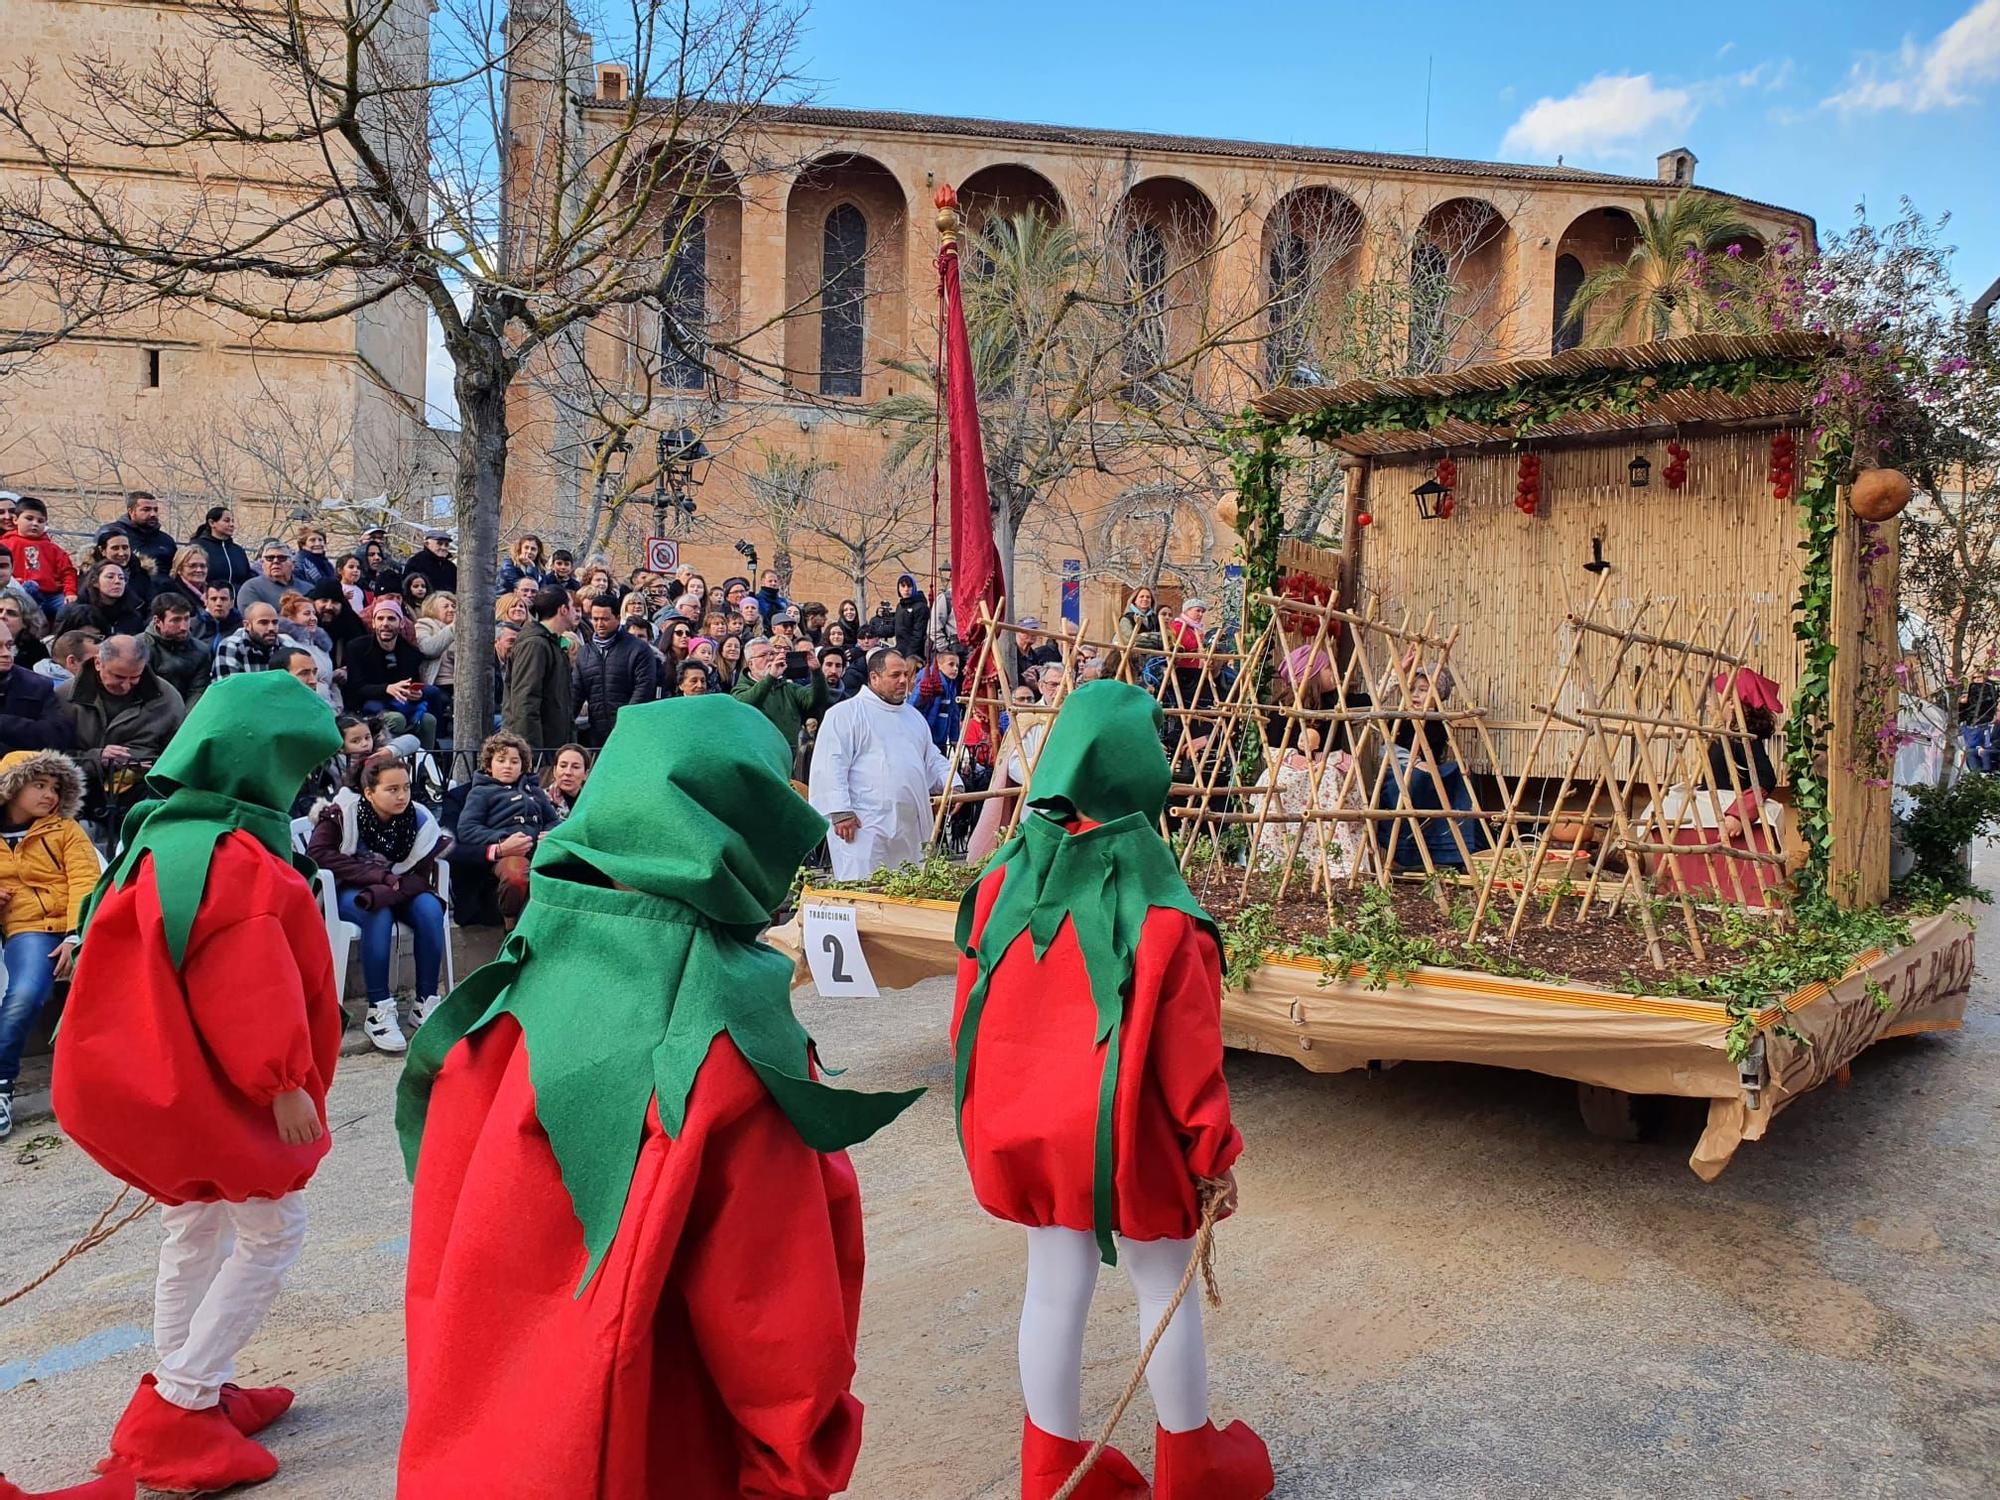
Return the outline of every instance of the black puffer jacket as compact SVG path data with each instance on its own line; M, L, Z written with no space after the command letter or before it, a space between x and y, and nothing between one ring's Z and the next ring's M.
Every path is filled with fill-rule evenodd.
M895 638L898 651L908 659L920 663L926 659L926 647L930 618L930 604L912 574L899 575L898 584L909 582L912 592L906 597L899 596L894 608Z
M575 660L575 694L579 707L587 711L589 722L586 738L589 744L602 745L608 737L620 710L627 705L652 701L659 696L659 658L650 646L621 628L606 642L599 642L592 633L585 635Z

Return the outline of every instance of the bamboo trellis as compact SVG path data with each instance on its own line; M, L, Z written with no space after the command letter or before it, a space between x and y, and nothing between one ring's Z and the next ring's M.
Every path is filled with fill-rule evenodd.
M1266 595L1245 602L1268 611L1268 625L1233 648L1222 633L1186 650L1153 638L1095 640L1081 621L1054 634L1060 660L1031 702L1012 702L1023 683L1002 673L1000 642L1033 634L982 611L965 708L1003 785L939 798L935 833L942 842L953 809L978 804L988 849L1013 830L1031 796L1035 759L1063 696L1081 680L1102 676L1146 685L1160 704L1175 778L1163 829L1177 844L1183 871L1223 869L1244 902L1261 875L1282 902L1297 883L1321 898L1328 923L1339 921L1338 891L1404 878L1424 880L1442 909L1454 884L1477 889L1467 938L1504 919L1510 944L1535 912L1545 928L1631 908L1655 966L1668 962L1659 916L1675 911L1691 952L1704 952L1696 898L1759 906L1785 865L1766 811L1754 814L1760 836L1708 836L1751 790L1737 756L1753 738L1733 690L1734 673L1747 663L1751 631L1735 610L1683 619L1679 600L1643 598L1612 623L1601 576L1590 599L1565 618L1561 666L1526 751L1510 769L1497 754L1476 687L1450 679L1458 631L1435 618L1386 620L1379 599L1359 610ZM1542 745L1556 735L1574 743L1560 777L1530 775ZM1303 775L1304 807L1285 807L1286 778ZM954 774L971 756L972 730L951 749ZM1488 779L1463 773L1476 754L1501 773Z

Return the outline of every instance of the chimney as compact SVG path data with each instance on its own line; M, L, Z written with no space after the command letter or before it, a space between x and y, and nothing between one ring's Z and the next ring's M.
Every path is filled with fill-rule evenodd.
M613 63L597 64L596 101L602 103L621 104L627 102L629 85L629 71L623 64Z
M1693 184L1697 159L1687 147L1679 147L1662 154L1657 159L1657 174L1660 182L1675 186L1685 186Z

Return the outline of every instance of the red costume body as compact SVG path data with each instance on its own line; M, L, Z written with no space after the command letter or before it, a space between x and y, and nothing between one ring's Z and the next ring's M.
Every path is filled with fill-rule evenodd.
M304 1187L331 1146L327 1133L308 1145L285 1146L272 1123L272 1100L289 1089L307 1090L323 1122L342 1026L320 904L303 876L244 832L235 830L216 842L208 883L180 969L170 960L150 858L128 885L107 890L91 918L55 1060L52 1102L64 1128L106 1171L166 1204L276 1198Z
M976 1198L990 1214L1025 1226L1092 1230L1094 1141L1103 1053L1094 1040L1097 1018L1077 937L1066 920L1039 962L1026 941L1011 946L994 971L972 1057L960 1123ZM1242 1153L1221 1064L1220 959L1212 937L1184 912L1155 907L1145 918L1123 1017L1113 1132L1116 1229L1130 1240L1181 1239L1194 1235L1200 1222L1195 1180L1221 1177ZM999 869L983 879L975 911L973 942L979 938L1006 873ZM978 964L962 959L952 1031L955 1043Z
M650 1105L629 1198L606 1258L579 1297L586 1247L536 1107L520 1026L504 1015L452 1048L433 1091L416 1179L407 1294L410 1410L399 1467L398 1500L653 1500L820 1500L845 1488L861 1443L861 1406L847 1391L854 1369L864 1255L859 1190L846 1154L811 1150L726 1034L716 1037L689 1093L683 1130L670 1140Z

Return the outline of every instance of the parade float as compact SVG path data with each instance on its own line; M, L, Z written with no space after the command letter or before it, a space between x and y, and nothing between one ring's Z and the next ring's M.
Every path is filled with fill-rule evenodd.
M1067 678L1098 671L1148 685L1160 700L1177 783L1165 830L1227 942L1224 1029L1231 1044L1330 1072L1423 1060L1487 1063L1573 1079L1592 1131L1634 1139L1677 1097L1707 1104L1691 1167L1711 1179L1792 1100L1833 1079L1877 1041L1960 1027L1972 972L1973 922L1948 889L1890 889L1900 475L1859 462L1856 435L1819 410L1831 347L1812 334L1710 335L1260 397L1239 432L1238 492L1218 513L1243 541L1242 625L1201 642L1073 628L1060 642ZM800 905L849 919L877 983L892 988L955 971L956 897L1032 795L1033 759L1050 710L1005 702L1009 623L985 612L968 717L990 737L993 785L939 806L939 855L853 890L806 889ZM1309 451L1332 449L1347 472L1340 534L1321 545L1280 538L1284 484ZM945 832L977 803L972 865L948 856Z

